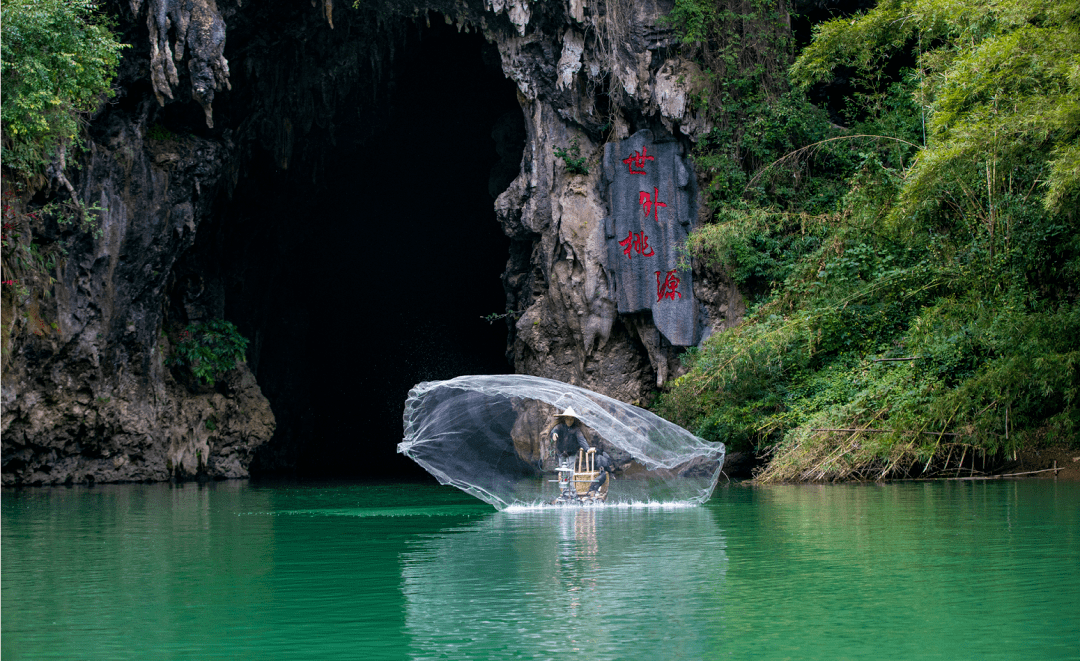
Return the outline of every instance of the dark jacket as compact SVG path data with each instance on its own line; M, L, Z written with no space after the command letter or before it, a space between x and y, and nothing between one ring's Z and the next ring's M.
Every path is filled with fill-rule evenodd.
M579 448L587 451L590 446L579 424L569 428L565 423L560 422L552 429L551 434L555 442L556 451L561 455L576 455Z

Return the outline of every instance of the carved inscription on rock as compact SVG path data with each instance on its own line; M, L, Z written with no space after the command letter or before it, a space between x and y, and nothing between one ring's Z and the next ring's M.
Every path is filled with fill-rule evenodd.
M606 144L604 158L604 182L609 213L605 220L607 248L606 268L614 275L618 312L627 313L652 310L654 323L668 341L677 346L692 346L698 342L697 304L694 299L690 270L680 270L678 248L684 244L696 214L690 171L682 156L680 145L675 141L655 142L651 131L643 130L622 141Z

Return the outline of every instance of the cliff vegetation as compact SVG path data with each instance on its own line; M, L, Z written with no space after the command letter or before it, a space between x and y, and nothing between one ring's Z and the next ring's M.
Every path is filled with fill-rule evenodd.
M1075 444L1080 424L1080 216L1080 3L1072 1L886 0L864 12L823 22L814 28L812 41L798 53L787 31L754 29L763 22L784 27L782 6L763 0L678 0L672 17L712 83L698 101L708 107L715 127L698 145L696 163L707 175L711 221L690 238L688 254L727 268L750 301L745 321L683 355L688 371L657 400L658 411L706 438L769 457L759 481L860 479L940 474L968 474L974 456L1009 458L1022 450L1054 443Z
M71 144L80 144L81 119L111 93L110 86L116 71L122 46L109 27L109 22L91 0L2 0L2 72L4 83L2 90L3 158L4 166L25 176L41 173Z
M16 302L33 318L33 329L38 335L57 327L43 319L36 304L38 298L51 296L57 259L68 250L61 235L71 229L94 232L94 210L80 201L65 174L68 153L82 146L87 115L114 93L111 87L123 48L106 17L91 0L3 0L0 42L3 81L0 120L2 127L3 195L3 235L2 239L4 304L3 341L6 362ZM65 188L63 202L53 196L47 204L27 204L44 185L47 171Z

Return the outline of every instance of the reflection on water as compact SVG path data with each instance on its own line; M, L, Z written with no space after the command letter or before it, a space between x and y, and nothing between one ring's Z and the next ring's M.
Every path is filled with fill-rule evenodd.
M25 659L557 659L851 659L1080 659L1080 483L1037 482L945 483L721 489L705 507L519 509L499 512L451 487L400 484L260 485L240 481L206 485L136 485L8 490L2 492L1 656L6 661Z
M531 658L577 657L591 659L626 658L632 642L634 658L669 658L679 650L690 658L702 658L717 648L719 616L723 611L725 562L724 540L711 511L700 507L669 511L595 508L505 512L416 541L403 556L403 590L406 601L406 627L410 635L412 658L488 658L506 650L509 642ZM699 612L716 618L713 625L704 627Z
M175 488L138 485L35 489L3 493L3 658L124 658L136 650L191 650L191 632L198 632L203 644L227 644L230 631L257 630L263 625L257 610L230 611L228 621L212 616L204 606L208 598L216 604L265 602L273 597L259 579L273 562L274 532L271 520L243 521L228 512L243 499L246 507L266 507L270 495L247 492L242 482L225 482L210 489L193 484Z
M743 616L730 619L728 642L743 650L767 648L780 657L804 659L866 658L925 659L1077 659L1080 629L1080 483L993 481L842 485L793 485L730 491L717 506L728 543L728 590Z

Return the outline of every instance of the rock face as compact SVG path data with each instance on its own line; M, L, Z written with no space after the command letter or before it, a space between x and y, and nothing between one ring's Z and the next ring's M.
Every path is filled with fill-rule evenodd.
M708 125L690 103L701 73L679 53L677 39L656 20L670 9L670 1L494 0L398 2L334 8L332 0L252 4L229 0L131 0L111 6L131 47L121 64L119 100L94 116L82 169L67 173L84 201L101 204L100 235L38 227L68 246L49 296L5 294L2 415L3 484L18 484L245 476L256 449L275 435L275 415L260 390L264 319L253 307L297 305L263 284L244 280L246 251L265 244L285 261L298 240L271 237L253 225L242 242L229 233L231 196L254 171L318 194L328 146L377 134L394 88L391 65L425 24L442 20L465 32L479 32L497 48L498 65L516 86L526 136L516 177L492 173L495 213L511 243L503 280L510 326L507 353L514 370L582 385L625 401L641 402L679 371L679 353L739 319L741 296L720 273L678 265L676 246L697 219L696 181L687 152ZM248 360L210 391L194 386L165 364L171 331L191 321L220 317L230 311L253 342ZM668 178L634 190L613 182L626 154L647 149ZM658 216L670 215L667 234L649 235L649 247L663 250L662 265L646 265L648 249L632 237L655 226L627 224L628 215L642 211L645 192ZM288 448L304 442L305 415L299 406L278 411L277 438L289 437L278 463L292 461ZM510 145L516 119L493 130L505 165L517 159ZM577 169L554 152L575 145L585 162ZM302 403L304 383L277 385L275 391ZM637 275L626 279L626 236ZM190 126L182 134L159 130L161 124Z
M504 71L518 83L528 134L521 175L497 201L498 216L517 247L506 280L510 309L523 310L510 344L514 365L521 372L542 375L586 386L626 401L639 401L680 370L678 356L682 348L698 343L716 329L734 323L742 309L739 294L727 286L723 295L699 296L690 270L678 270L677 246L697 214L696 185L686 156L690 143L708 127L687 101L700 82L700 71L680 56L674 34L656 23L670 8L670 3L606 3L601 11L595 3L569 2L555 23L534 20L499 42ZM668 233L657 235L663 267L647 268L643 253L634 260L634 233L653 231L629 220L662 185L647 174L634 181L616 180L615 166L624 167L623 158L651 147L662 160L640 162L665 168L661 200L670 199ZM574 174L552 149L577 144L589 166L589 174ZM669 296L645 306L646 294L662 288ZM620 262L627 237L632 254L625 265ZM660 301L683 308L678 314L670 314Z
M603 165L607 204L611 214L604 219L608 251L605 266L613 276L618 311L623 314L651 311L653 323L666 341L675 346L695 346L707 320L707 311L699 306L693 293L692 274L678 250L684 245L697 216L695 192L690 175L690 164L685 161L676 141L656 142L649 130L643 130L627 139L605 145Z
M227 144L190 137L157 141L146 139L145 115L116 113L97 125L96 138L75 181L86 200L100 205L100 235L78 234L61 239L69 254L59 262L51 298L39 290L19 298L5 291L5 337L2 392L3 478L4 485L153 480L193 477L244 477L254 449L272 437L275 418L246 365L228 374L219 392L196 392L177 380L163 362L170 349L164 333L164 302L170 274L178 256L191 246L199 219L207 215L227 157Z

